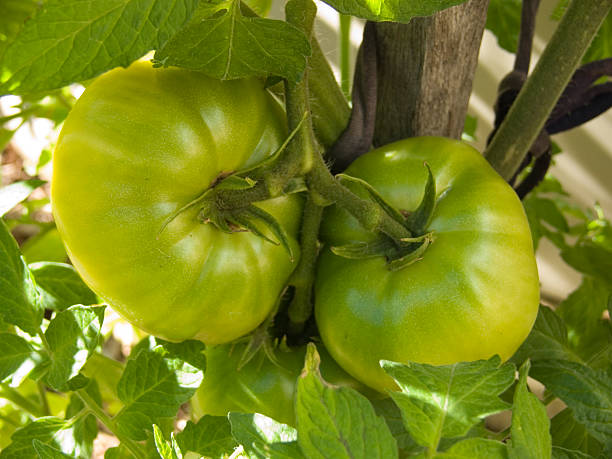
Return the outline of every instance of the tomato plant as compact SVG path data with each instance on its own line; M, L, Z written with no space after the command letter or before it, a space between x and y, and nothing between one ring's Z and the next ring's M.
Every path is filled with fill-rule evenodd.
M50 457L99 458L253 457L394 459L408 457L528 458L612 457L612 324L612 237L606 168L612 167L596 123L578 132L584 141L554 136L594 119L611 107L612 0L289 0L280 3L269 0L1 0L0 39L0 459ZM546 387L542 397L531 392L528 377ZM353 27L364 30L359 50L353 43ZM328 27L334 14L340 30Z
M52 200L55 219L71 260L87 284L125 318L149 333L174 341L197 338L209 343L228 342L249 332L262 322L271 311L297 260L292 261L284 249L246 232L227 234L199 221L197 207L187 209L168 221L177 211L198 197L220 176L259 162L278 148L286 134L282 109L257 79L222 82L182 69L153 69L150 63L135 63L128 69L115 70L96 80L81 97L66 120L54 154ZM291 195L262 203L261 207L277 218L294 240L300 221L300 199Z
M354 260L334 255L328 248L321 256L317 272L315 313L322 339L332 355L348 372L371 387L381 390L394 384L377 363L382 359L403 362L412 361L439 365L488 358L496 354L507 360L528 335L536 316L539 302L539 285L530 232L523 208L515 193L474 149L463 143L445 138L423 137L400 141L375 150L359 158L347 169L346 174L368 181L390 204L404 211L414 211L423 197L427 176L426 161L435 179L436 201L433 214L422 233L431 233L433 240L418 260L398 271L388 270L384 256ZM323 218L322 238L328 245L335 246L374 239L346 211L332 207Z

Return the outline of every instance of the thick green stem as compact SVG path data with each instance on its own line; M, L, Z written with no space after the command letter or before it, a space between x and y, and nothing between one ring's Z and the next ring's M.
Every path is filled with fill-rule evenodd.
M381 232L397 240L411 236L409 230L385 212L379 205L372 201L360 198L339 182L329 171L321 156L316 159L311 171L306 177L309 190L329 203L334 203L346 210L357 219L364 229L371 232Z
M567 10L531 75L520 92L515 102L485 152L486 158L505 180L509 180L514 174L544 126L547 119L578 66L589 45L612 6L612 0L572 0Z
M318 236L320 224L323 212L323 208L316 203L312 196L309 195L305 204L303 216L300 240L301 252L300 260L288 284L295 286L294 296L289 308L288 313L290 321L290 328L291 334L296 335L302 332L305 324L312 312L312 292L315 274L315 268L318 255Z
M341 86L342 92L347 99L350 98L350 38L351 16L342 14L339 15L340 25L340 32L339 36L340 40L340 64Z
M312 121L316 137L326 151L330 148L347 126L350 115L350 110L347 100L339 87L329 64L317 41L313 38L312 43L312 55L309 61L309 68L308 81Z
M104 411L91 396L87 393L85 389L81 389L75 392L87 408L108 430L118 438L123 446L129 450L132 455L138 459L146 457L137 443L125 436L117 429L113 419L109 416Z
M46 392L46 388L43 382L42 381L38 381L37 386L38 386L39 396L44 415L45 416L49 416L51 415L51 411L49 405Z

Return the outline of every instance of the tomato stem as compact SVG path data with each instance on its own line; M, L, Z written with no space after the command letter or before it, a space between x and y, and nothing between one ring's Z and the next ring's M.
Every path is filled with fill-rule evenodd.
M116 427L115 423L111 417L107 415L104 411L91 396L87 393L85 389L80 389L75 392L87 408L109 431L119 439L121 443L135 458L139 459L145 457L139 445L131 439L122 434Z
M312 312L312 292L315 275L315 270L319 247L318 240L319 227L321 222L323 212L323 208L316 203L316 199L309 195L304 208L302 226L300 239L301 251L301 257L297 267L290 279L289 284L295 287L294 296L288 310L288 314L290 321L290 335L298 335L303 331L305 323L309 318Z
M561 94L567 85L612 5L612 0L572 0L569 6L534 70L521 90L515 102L485 152L485 156L504 179L508 180L512 177L530 148L538 136Z

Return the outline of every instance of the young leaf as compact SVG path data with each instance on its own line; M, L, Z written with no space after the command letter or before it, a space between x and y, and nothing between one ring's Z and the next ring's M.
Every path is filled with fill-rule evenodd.
M497 41L500 47L511 53L516 53L518 45L518 41L521 19L521 10L522 0L490 0L487 16L486 28L492 32L497 37Z
M232 436L230 423L227 417L215 416L211 416L205 415L195 424L189 420L186 425L183 431L177 435L177 442L183 452L186 453L190 451L205 457L217 458L231 455L232 452L238 445Z
M508 459L508 454L506 444L500 442L488 439L475 437L477 438L469 438L456 443L446 452L436 454L434 458L447 459Z
M0 218L0 302L2 306L0 310L0 319L7 323L16 325L23 330L31 335L36 335L42 320L44 311L40 297L37 291L31 274L19 252L16 241L9 232L4 222Z
M521 367L519 371L519 381L515 389L512 417L511 436L512 441L509 450L509 458L514 459L544 459L550 457L552 445L549 430L550 422L543 404L538 400L536 396L529 392L527 385L527 378L531 364L528 359Z
M160 424L163 418L174 418L181 404L185 402L191 398L202 381L203 372L178 358L171 356L167 356L167 352L162 346L152 345L152 348L147 348L149 341L145 339L144 343L134 348L132 352L136 356L129 358L117 388L118 396L125 406L116 418L117 425L125 434L137 441L145 440L152 424Z
M565 402L573 411L576 420L585 426L587 430L593 437L606 444L608 448L612 447L612 375L608 372L595 370L576 362L553 360L541 360L533 363L531 376L544 384L548 390Z
M89 79L117 66L126 66L152 49L158 49L181 28L195 10L199 0L177 0L170 2L163 0L110 0L102 2L95 0L47 0L42 8L28 21L5 51L0 66L0 94L22 94L59 88L73 82Z
M241 444L250 457L262 459L299 459L304 457L301 452L296 441L297 435L296 430L287 425L279 423L270 418L260 414L248 414L231 412L228 417L231 425L231 431L234 438L239 444Z
M81 450L79 443L74 440L74 431L72 422L53 417L43 417L35 420L23 427L17 430L11 437L11 444L0 452L0 459L38 459L39 455L33 444L36 439L43 444L58 450L70 457L86 457L85 452Z
M168 442L164 437L162 430L155 423L153 426L154 440L156 447L158 453L162 459L182 459L183 456L175 441L174 434L171 434L171 442Z
M570 450L560 447L554 446L552 449L552 459L592 459L593 456L579 452L581 451Z
M350 1L342 0L323 0L327 3L341 13L354 16L373 21L389 21L407 23L414 17L418 17L429 16L443 9L463 3L466 0L412 0L408 1L396 0L354 0Z
M34 350L30 344L23 338L17 335L6 333L0 333L0 382L12 375L16 373L20 375L13 379L18 380L27 375L35 364L32 360Z
M391 396L402 412L405 427L417 442L435 452L442 437L459 437L465 435L480 419L508 408L508 405L497 397L510 386L514 379L514 365L506 364L500 367L501 359L496 356L491 359L440 366L414 363L404 364L386 361L382 361L382 366L388 374L394 378L402 392L392 392Z
M51 364L45 380L52 388L61 390L69 380L77 375L87 360L89 356L98 346L100 337L100 331L104 318L104 306L88 307L77 305L57 314L51 322L45 332L45 336L51 352Z
M551 434L553 447L557 447L572 451L578 451L593 457L598 457L602 451L602 447L601 443L591 436L583 425L577 422L570 408L566 408L551 419Z
M304 71L307 57L311 52L309 42L303 33L293 26L283 21L243 16L240 10L240 0L229 0L220 4L215 14L199 21L193 21L173 37L165 46L155 53L155 62L167 66L177 66L200 71L214 78L223 79L234 79L255 76L277 75L292 81L299 81Z
M85 284L72 266L67 264L50 262L41 262L28 265L31 271L42 296L43 303L45 307L57 311L63 311L69 307L77 304L90 305L98 303L97 297Z
M4 215L14 207L25 199L37 188L47 182L37 179L27 180L13 183L7 186L0 188L0 217Z
M568 336L566 327L562 318L551 309L545 306L540 306L536 321L528 337L511 359L515 364L520 365L528 358L532 361L551 359L568 360L582 362L580 358L572 349L568 341Z
M372 406L366 398L351 388L343 387L337 388L330 386L322 380L319 371L320 358L314 345L309 345L304 370L298 381L296 405L296 411L298 430L298 442L305 456L309 458L345 458L390 459L399 457L397 445L384 420L376 414Z

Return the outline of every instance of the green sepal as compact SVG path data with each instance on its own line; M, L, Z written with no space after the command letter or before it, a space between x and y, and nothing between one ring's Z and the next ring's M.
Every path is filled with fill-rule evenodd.
M416 249L397 259L389 261L387 264L387 269L394 272L402 269L422 259L424 253L433 241L433 233L431 232L417 238L405 238L411 240L410 243L414 245L413 239L421 239L421 244Z
M427 169L428 175L423 197L417 209L406 218L405 223L412 233L412 234L421 235L427 229L432 217L436 202L436 187L434 178L428 163L423 163Z
M377 190L372 187L369 183L361 179L344 174L339 174L335 176L342 182L347 182L355 184L366 190L372 199L392 218L402 225L408 228L406 225L406 220L399 210L386 201Z
M383 235L374 241L370 242L358 242L341 246L337 246L331 247L331 251L336 255L350 259L365 259L383 256L387 257L391 255L391 253L397 251L397 247L391 240Z
M289 239L285 230L272 215L260 208L253 205L248 205L247 211L251 217L265 224L267 228L271 231L278 241L276 244L280 243L285 248L289 255L292 262L294 261L294 254ZM262 235L265 239L269 240L268 238Z
M242 177L234 174L227 177L220 182L215 188L217 190L244 190L252 188L258 182L248 177Z

